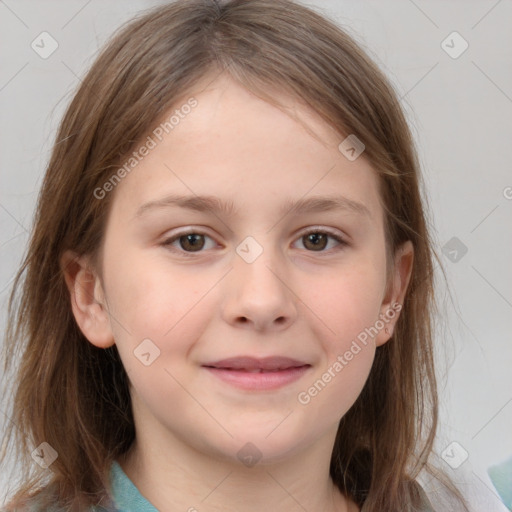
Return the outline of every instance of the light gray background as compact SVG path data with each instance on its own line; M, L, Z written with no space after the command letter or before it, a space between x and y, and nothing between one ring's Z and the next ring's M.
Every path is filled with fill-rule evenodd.
M512 345L510 338L512 311L512 163L512 1L422 1L418 0L366 1L317 0L306 2L337 21L356 38L384 70L398 90L418 144L436 243L447 274L451 300L441 278L438 291L444 314L438 320L437 344L441 379L441 426L436 451L439 455L455 440L468 454L468 460L454 470L441 457L440 464L458 482L466 486L476 510L504 510L487 475L487 468L512 456ZM52 1L0 0L0 103L2 115L0 126L1 157L0 220L0 301L2 305L2 328L5 324L5 306L14 273L26 246L36 199L58 123L82 75L113 30L141 10L162 2L152 1ZM42 31L48 31L60 46L51 56L44 60L31 47L32 42ZM450 57L441 45L451 32L457 31L470 46L457 58ZM468 250L456 263L441 249L455 236ZM446 43L458 51L461 42L449 37ZM7 483L0 476L1 504ZM1 410L0 425L6 411ZM456 457L463 453L456 447Z

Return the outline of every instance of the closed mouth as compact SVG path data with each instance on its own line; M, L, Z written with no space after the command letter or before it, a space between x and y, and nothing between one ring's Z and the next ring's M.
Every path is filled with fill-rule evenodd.
M204 367L213 369L224 370L243 372L252 373L274 373L287 370L296 368L309 367L309 363L304 365L296 366L291 366L280 368L269 370L271 369L255 368L234 368L228 367L203 365Z
M258 358L251 356L238 356L213 362L209 362L201 366L213 369L254 373L265 373L278 372L293 369L312 366L303 361L293 359L283 356L271 356L263 358Z

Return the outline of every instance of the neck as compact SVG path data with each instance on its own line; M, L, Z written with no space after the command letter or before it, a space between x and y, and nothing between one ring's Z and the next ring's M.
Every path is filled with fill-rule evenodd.
M149 439L139 435L126 456L119 459L121 467L146 499L161 512L205 511L242 512L258 512L264 510L279 512L321 510L327 512L351 512L359 510L352 502L343 495L332 481L329 474L329 457L321 456L332 451L332 436L309 449L279 463L260 463L251 467L200 452L174 438L167 433L165 447L156 444ZM325 452L324 447L331 451Z

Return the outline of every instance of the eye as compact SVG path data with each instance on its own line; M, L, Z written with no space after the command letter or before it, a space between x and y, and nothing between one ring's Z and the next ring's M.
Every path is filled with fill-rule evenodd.
M176 234L164 241L161 245L185 256L191 256L195 253L200 253L204 249L210 249L215 248L216 244L211 237L204 233L199 231L190 231ZM335 244L339 248L348 245L341 236L324 228L317 227L302 234L299 239L307 250L313 252L327 252L325 248L332 249L332 244L329 248L329 239L334 240ZM207 239L212 242L208 248Z
M327 252L324 250L328 245L330 239L335 241L337 246L344 246L348 245L341 236L325 229L316 228L303 233L299 240L303 242L305 248L314 252Z
M180 233L175 235L165 240L162 245L166 247L173 247L177 252L188 253L200 252L207 245L205 239L210 239L213 243L213 247L206 247L207 249L215 247L215 243L207 234L196 231L188 231L190 232ZM178 249L176 246L178 243Z

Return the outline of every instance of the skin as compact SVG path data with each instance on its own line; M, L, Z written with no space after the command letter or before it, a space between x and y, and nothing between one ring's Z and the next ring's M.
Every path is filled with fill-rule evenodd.
M281 95L278 99L317 134L315 138L296 119L221 75L204 88L191 91L199 104L116 186L100 255L101 268L93 269L88 258L66 253L62 261L72 299L73 312L80 329L91 343L104 348L116 344L130 381L137 440L120 464L143 495L162 512L191 510L212 511L355 511L358 506L340 493L329 477L329 462L339 421L356 400L369 374L376 348L389 340L399 313L350 361L306 406L298 402L297 395L311 387L364 329L371 326L396 302L402 304L412 268L413 248L409 241L396 254L390 281L386 281L384 219L377 188L377 175L363 155L351 162L337 149L343 138L315 114L290 97ZM311 364L309 371L297 381L274 391L241 391L212 376L201 363L241 355L285 355ZM237 213L199 212L171 206L148 209L137 217L140 206L170 194L211 195L234 203ZM285 199L341 195L367 206L369 217L345 209L312 213L280 212ZM150 338L161 354L147 367L133 353L142 340ZM249 235L264 249L251 264L237 254L236 247ZM204 247L196 252L179 236L167 247L164 242L189 227L206 236L195 243ZM344 238L346 246L331 238L317 250L303 232L325 233L325 228ZM237 457L237 452L250 441L261 456L256 465L247 468Z

